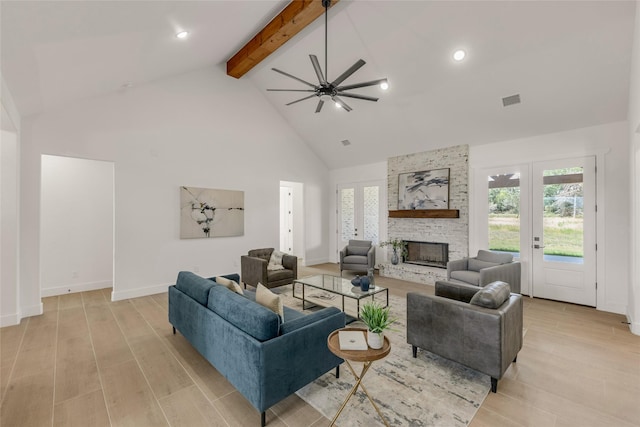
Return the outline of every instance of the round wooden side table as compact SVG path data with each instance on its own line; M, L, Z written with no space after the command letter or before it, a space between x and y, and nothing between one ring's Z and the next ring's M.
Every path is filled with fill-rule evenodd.
M362 383L362 379L374 361L379 360L385 357L390 353L391 345L387 337L385 335L382 349L375 349L369 348L366 350L341 350L339 342L338 333L341 331L362 331L366 336L367 330L359 328L344 328L335 331L330 334L328 338L328 347L332 353L345 360L347 366L356 379L356 382L331 422L330 426L333 426L349 400L356 392L359 386L367 397L386 426L389 427L389 425L370 395ZM364 362L361 373L358 375L353 368L350 362Z

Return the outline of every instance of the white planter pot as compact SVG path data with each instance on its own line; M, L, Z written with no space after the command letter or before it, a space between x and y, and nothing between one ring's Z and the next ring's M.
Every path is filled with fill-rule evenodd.
M381 349L383 346L384 341L384 337L383 333L376 333L369 331L367 331L367 341L369 346L373 349Z

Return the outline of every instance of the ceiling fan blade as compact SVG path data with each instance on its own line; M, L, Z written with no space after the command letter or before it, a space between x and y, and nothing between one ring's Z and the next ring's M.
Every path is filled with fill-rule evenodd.
M303 101L307 99L309 99L316 96L317 95L313 94L308 96L291 102L286 104L287 106Z
M331 85L336 86L337 86L342 82L345 80L361 67L367 63L364 60L360 59L342 74L331 83Z
M338 103L340 106L348 112L349 112L353 109L351 107L342 100L336 96L333 97L334 102Z
M290 74L275 68L272 68L272 70L291 78L296 80L309 86L315 89L316 86L308 82Z
M341 96L371 101L377 102L379 98L356 94L352 94L341 92L337 93Z
M283 91L300 92L315 92L315 90L307 89L265 89L268 91Z
M349 90L359 88L378 85L382 84L383 82L387 82L387 78L382 78L384 79L380 79L361 83L357 83L349 85L342 86L335 88L339 91Z
M315 55L309 55L313 66L318 78L320 84L325 84L327 83L317 58Z
M324 102L322 99L320 99L316 109L315 112L318 113L320 112L323 106Z

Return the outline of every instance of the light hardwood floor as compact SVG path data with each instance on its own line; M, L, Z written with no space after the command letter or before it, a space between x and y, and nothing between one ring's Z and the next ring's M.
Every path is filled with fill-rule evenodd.
M259 413L179 334L173 335L167 319L167 293L117 302L109 302L111 289L44 298L44 315L23 319L20 325L0 329L0 427L81 426L259 426ZM600 312L595 309L526 297L525 302L525 336L523 349L498 386L498 394L489 393L471 424L475 427L492 426L640 426L640 337L631 334L623 316ZM267 412L268 426L326 426L330 421L293 394ZM390 288L392 294L403 296L411 290L432 293L434 287L379 277L378 282ZM301 268L301 275L338 271L332 263L312 268Z

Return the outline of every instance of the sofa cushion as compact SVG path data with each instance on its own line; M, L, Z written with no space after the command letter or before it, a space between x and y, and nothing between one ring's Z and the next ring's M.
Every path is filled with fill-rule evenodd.
M453 279L479 286L480 275L481 274L475 271L465 270L460 270L456 271L452 271L450 274L450 278Z
M260 283L258 283L256 290L256 302L261 305L269 309L280 316L282 320L284 317L284 313L283 304L282 300L280 296L270 291L270 290Z
M180 271L176 283L176 288L198 302L202 305L207 305L208 298L211 287L217 286L213 281L199 276L191 272L185 271Z
M477 260L499 264L504 264L509 263L513 261L513 255L508 253L503 253L484 250L479 250L476 258Z
M471 258L469 259L468 260L468 265L467 269L473 271L479 272L482 269L495 266L500 264L492 262L485 261L479 260L475 258Z
M489 284L477 292L472 298L469 303L473 305L481 306L486 308L495 309L501 306L504 302L508 300L510 296L510 287L506 282L497 281Z
M361 246L347 246L347 255L356 255L365 256L367 255L370 248L369 247Z
M215 278L215 282L223 286L224 286L230 290L241 295L243 295L243 290L238 283L230 279L220 276L219 276Z
M266 341L278 336L281 322L279 316L270 310L245 297L229 291L225 288L221 286L213 286L210 291L207 306L212 311L239 329L251 336L260 341Z

